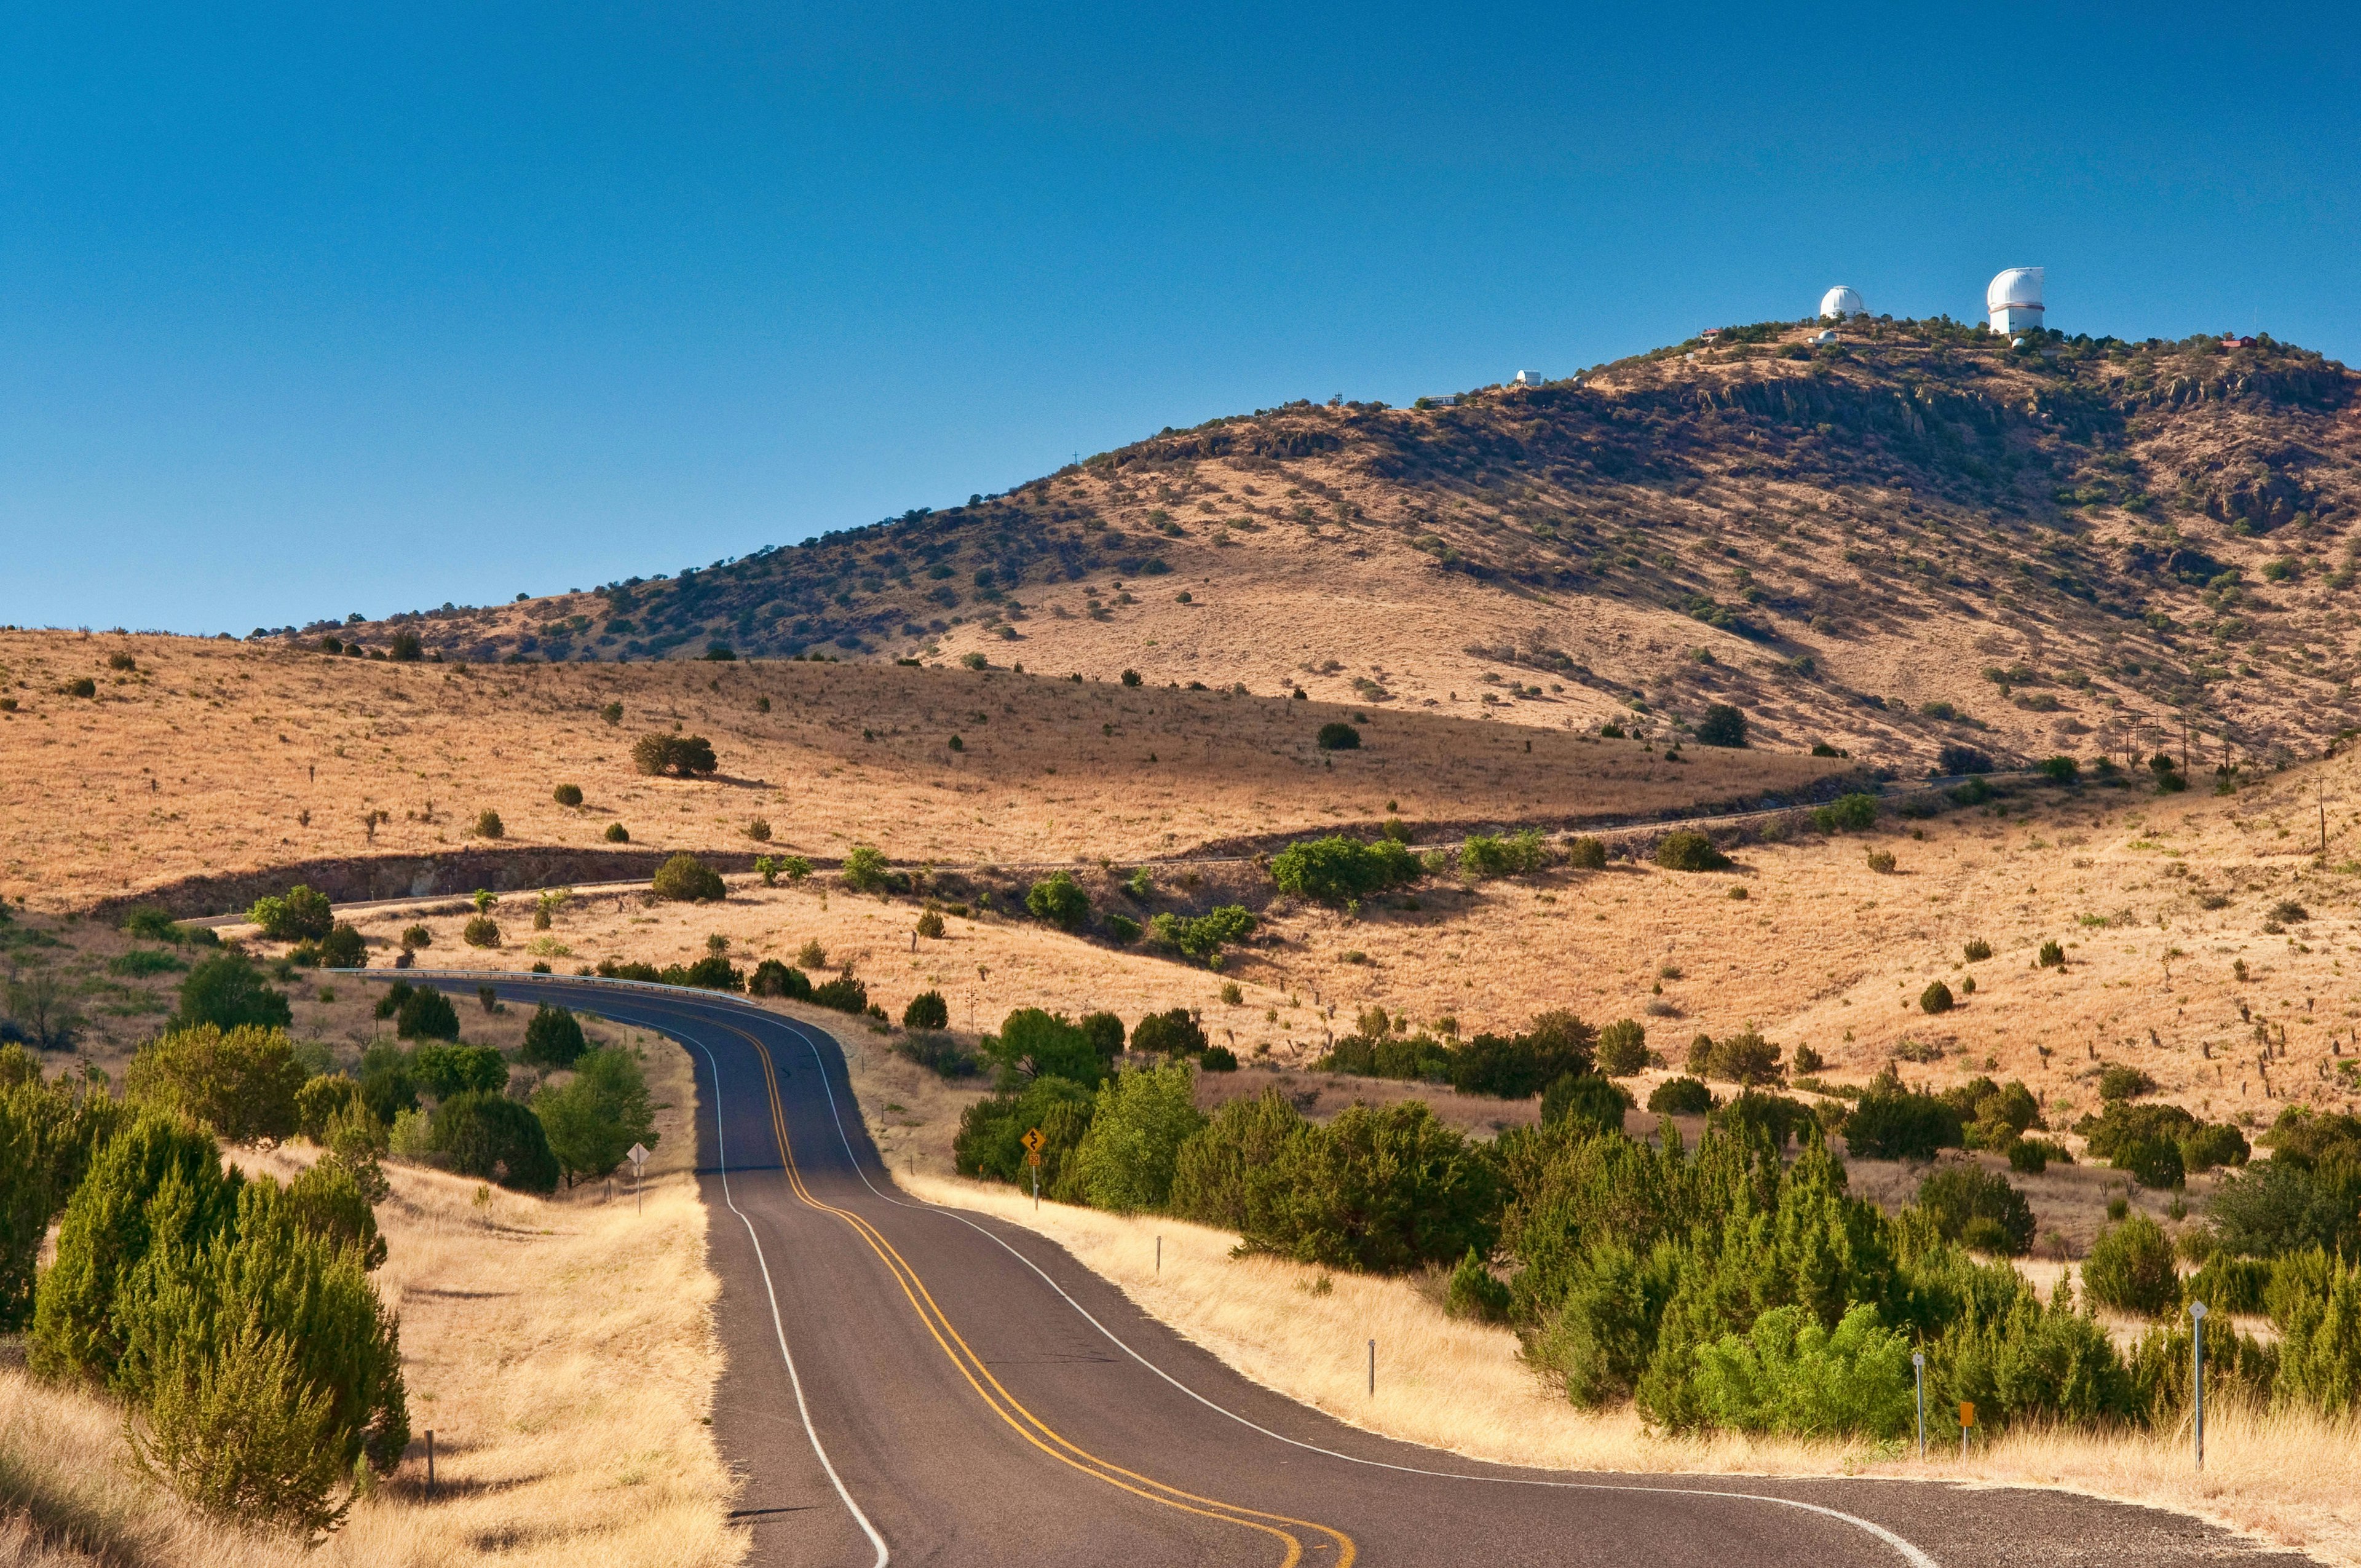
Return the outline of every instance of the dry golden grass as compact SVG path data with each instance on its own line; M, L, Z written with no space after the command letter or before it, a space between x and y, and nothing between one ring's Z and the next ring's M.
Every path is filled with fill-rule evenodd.
M0 633L0 684L21 694L22 709L0 715L0 893L66 908L192 876L319 859L444 852L465 847L481 812L500 814L506 847L601 850L605 828L620 820L640 848L755 850L750 823L769 822L773 850L829 859L863 841L907 862L1032 862L1174 855L1213 839L1381 819L1392 800L1409 820L1561 820L1599 813L1642 813L1807 784L1834 764L1781 752L1698 752L1672 764L1633 744L1429 715L1015 674L859 664L404 665L166 637ZM723 776L705 783L651 779L632 771L632 740L675 725L715 742ZM1323 757L1312 743L1320 723L1364 711L1365 750ZM95 700L58 696L59 685L86 675L101 683ZM586 792L581 808L557 806L551 792L566 782ZM136 674L107 669L115 652L136 657ZM624 706L619 727L598 716L610 700ZM364 813L390 813L370 838Z
M378 1287L398 1314L416 1445L397 1475L356 1506L343 1530L312 1552L198 1519L121 1465L120 1414L102 1399L35 1383L20 1370L0 1371L0 1507L28 1507L38 1524L111 1561L204 1568L304 1563L391 1568L475 1563L574 1564L590 1561L716 1568L742 1559L747 1539L723 1518L733 1486L707 1425L722 1361L711 1321L719 1284L705 1262L706 1214L692 1175L695 1080L684 1052L663 1041L649 1048L651 1087L664 1110L642 1214L621 1195L610 1205L591 1189L544 1201L430 1170L390 1166L394 1195L379 1212L390 1251ZM438 1497L423 1497L423 1431L436 1430ZM242 1165L288 1174L302 1155L240 1155Z
M1027 1199L1006 1188L897 1170L896 1180L921 1200L989 1213L1049 1235L1153 1316L1260 1384L1370 1431L1479 1459L1554 1469L1810 1475L1862 1475L2047 1486L2177 1509L2340 1563L2361 1563L2361 1508L2349 1481L2361 1461L2361 1426L2296 1413L2267 1414L2220 1402L2209 1412L2206 1473L2191 1472L2186 1431L2119 1436L2026 1430L1974 1450L1966 1464L1938 1450L1927 1465L1875 1446L1719 1436L1684 1440L1652 1434L1633 1411L1583 1412L1547 1387L1521 1360L1511 1332L1452 1318L1441 1308L1439 1280L1356 1277L1265 1257L1232 1257L1235 1235L1166 1218L1120 1215ZM1378 1393L1367 1393L1367 1341L1378 1340Z

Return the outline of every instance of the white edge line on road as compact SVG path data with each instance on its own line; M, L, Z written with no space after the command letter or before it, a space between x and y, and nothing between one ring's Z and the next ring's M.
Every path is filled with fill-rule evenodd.
M1694 1487L1649 1486L1444 1472L1348 1454L1277 1432L1205 1398L1141 1354L1070 1295L1052 1277L1005 1239L950 1207L896 1200L874 1187L851 1147L833 1090L808 1025L780 1014L738 1003L730 1011L748 1010L798 1035L814 1058L840 1140L856 1174L873 1195L893 1206L942 1215L970 1227L1009 1252L1098 1332L1137 1363L1190 1398L1240 1425L1286 1445L1353 1464L1438 1479L1576 1491L1641 1493L1754 1501L1817 1514L1852 1526L1885 1543L1915 1568L1941 1568L1930 1554L1884 1525L1826 1506L1778 1496ZM468 970L412 972L415 978L473 979L487 973L523 982L552 981L658 991L711 1004L722 1002L720 994L649 982ZM806 1410L804 1419L817 1453L847 1506L878 1548L877 1568L887 1563L884 1543L852 1500L829 1462ZM803 1395L781 1328L778 1339L802 1408ZM725 1163L722 1174L725 1201L753 1234L751 1223L730 1198ZM720 1136L719 1069L715 1061L717 1143ZM771 1299L775 1327L779 1321L774 1291ZM711 1063L713 1053L699 1041ZM766 1290L771 1280L763 1265Z
M781 1311L759 1238L749 1218L739 1209L730 1191L722 1124L720 1076L718 1062L708 1046L699 1040L697 1047L707 1056L714 1076L716 1140L721 1186L727 1206L741 1220L752 1243L765 1287L778 1344L791 1379L798 1410L815 1453L842 1502L875 1549L874 1568L885 1568L890 1560L887 1543L855 1501L829 1459L812 1420L796 1365L785 1335Z

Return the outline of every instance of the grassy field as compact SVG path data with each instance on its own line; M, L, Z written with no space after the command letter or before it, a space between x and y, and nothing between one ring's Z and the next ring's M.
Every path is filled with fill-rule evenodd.
M705 1262L707 1217L692 1175L695 1081L684 1051L653 1036L645 1043L661 1138L649 1168L644 1214L599 1187L540 1201L424 1168L389 1165L394 1195L378 1212L390 1256L374 1279L399 1318L414 1442L400 1471L356 1506L344 1528L313 1552L198 1519L124 1467L120 1411L102 1398L31 1381L15 1360L0 1369L0 1562L264 1568L278 1564L400 1568L476 1563L571 1564L604 1562L718 1568L741 1560L748 1543L723 1518L735 1484L719 1458L708 1420L722 1362L711 1320L719 1284ZM237 1156L247 1168L290 1175L307 1152ZM435 1430L437 1496L424 1496L424 1431Z
M1235 1235L1166 1218L1120 1215L1044 1201L1038 1207L1010 1188L897 1172L897 1181L920 1199L994 1215L1049 1235L1148 1312L1257 1382L1363 1429L1475 1458L1547 1468L1794 1475L1872 1475L2055 1487L2188 1512L2335 1563L2361 1563L2361 1510L2349 1482L2361 1458L2361 1425L2217 1402L2208 1411L2206 1472L2192 1472L2186 1430L2125 1435L2020 1430L1960 1457L1938 1450L1927 1464L1882 1444L1817 1443L1725 1434L1697 1440L1653 1435L1630 1409L1593 1415L1574 1407L1525 1366L1511 1332L1449 1317L1442 1308L1442 1279L1344 1276L1268 1257L1232 1257ZM1378 1340L1377 1394L1367 1394L1367 1343Z
M768 850L829 861L862 841L910 863L1061 862L1170 857L1211 841L1379 820L1557 822L1600 814L1641 814L1809 785L1839 764L1788 752L1691 750L1683 761L1555 727L1430 714L1252 696L992 671L816 663L487 666L373 662L188 639L0 632L0 687L19 706L0 715L0 894L66 909L192 877L305 861L445 854L470 848L598 853L617 822L638 848L752 851L756 821L769 825ZM721 773L697 783L639 775L630 757L636 737L677 728L712 740ZM1322 754L1312 743L1321 723L1359 718L1362 750ZM585 792L580 807L557 806L552 793L566 783ZM500 818L497 844L474 833L485 811ZM97 696L65 696L60 687L87 677Z

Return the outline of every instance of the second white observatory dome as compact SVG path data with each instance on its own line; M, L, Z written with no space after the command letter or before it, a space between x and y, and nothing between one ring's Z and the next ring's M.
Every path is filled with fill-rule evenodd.
M1865 304L1860 293L1849 285L1838 285L1828 290L1823 297L1818 313L1821 318L1841 319L1867 314Z

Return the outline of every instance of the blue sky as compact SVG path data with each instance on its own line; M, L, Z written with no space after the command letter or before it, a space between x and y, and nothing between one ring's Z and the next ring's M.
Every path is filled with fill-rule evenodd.
M0 622L220 630L545 592L706 562L1003 487L1167 425L1332 392L1396 402L1532 368L1557 375L1722 323L1806 314L1829 282L1852 282L1881 313L1972 316L2000 267L2045 264L2053 325L2138 336L2256 326L2347 360L2361 356L2361 26L2349 7L2170 8L1881 7L1033 6L1029 8L570 4L11 8L0 63Z

